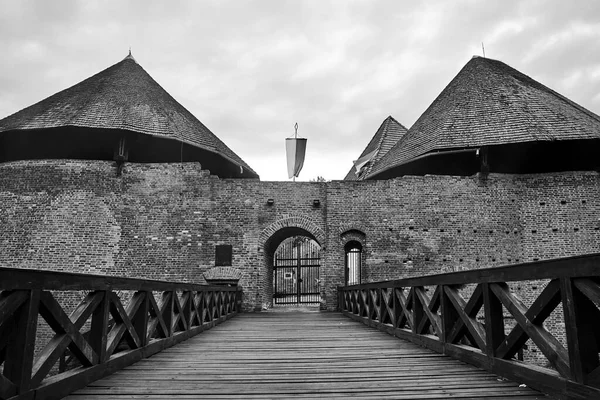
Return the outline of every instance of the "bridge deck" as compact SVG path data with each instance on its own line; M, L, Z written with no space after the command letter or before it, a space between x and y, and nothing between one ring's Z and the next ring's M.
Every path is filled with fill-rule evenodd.
M70 395L67 399L142 399L249 398L303 398L330 397L422 399L512 398L544 398L539 393L471 366L398 339L349 319L337 313L291 312L279 313L242 314L185 342L137 363Z

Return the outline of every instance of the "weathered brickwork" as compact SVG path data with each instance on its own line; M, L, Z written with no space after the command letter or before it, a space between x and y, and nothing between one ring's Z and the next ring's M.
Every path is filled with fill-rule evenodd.
M289 235L301 233L314 237L323 246L321 283L324 306L332 310L336 305L336 286L344 284L344 246L349 231L361 232L363 248L363 282L509 264L600 251L600 176L595 171L532 175L499 175L464 177L431 176L407 177L382 181L338 181L323 183L263 182L245 179L219 179L202 170L197 163L171 164L126 164L119 178L112 162L67 160L36 160L0 164L0 266L46 269L183 281L203 282L202 273L215 266L215 245L225 244L233 246L232 267L242 271L240 283L244 288L244 307L248 310L269 306L272 294L271 257L278 244Z

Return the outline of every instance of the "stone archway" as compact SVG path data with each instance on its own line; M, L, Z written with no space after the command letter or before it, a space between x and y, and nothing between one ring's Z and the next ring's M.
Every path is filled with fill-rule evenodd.
M325 233L318 225L308 218L302 217L287 217L279 220L271 224L260 233L259 240L259 251L262 251L263 265L265 273L260 275L264 277L261 283L261 300L263 309L270 308L273 304L273 264L275 251L284 240L296 236L303 236L313 240L320 246L322 251L326 250L324 245L325 241Z
M308 236L312 236L323 247L326 238L325 233L316 223L307 217L297 216L288 217L280 219L271 224L260 233L259 239L259 243L263 248L272 237L279 231L286 228L295 228L300 229L308 233Z

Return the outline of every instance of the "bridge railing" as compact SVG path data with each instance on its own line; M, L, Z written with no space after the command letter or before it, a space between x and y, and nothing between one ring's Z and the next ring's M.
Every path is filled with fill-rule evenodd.
M241 305L241 288L235 287L211 286L125 278L19 269L0 268L0 399L14 398L59 398L95 380L189 338L237 314ZM75 360L75 366L64 368L68 359ZM75 306L69 314L68 303Z
M339 288L339 308L345 315L399 337L490 371L496 374L525 384L546 393L568 398L600 398L600 310L600 254L595 254L495 268L475 270L349 286ZM545 361L541 367L538 363L521 361L523 348L528 344Z

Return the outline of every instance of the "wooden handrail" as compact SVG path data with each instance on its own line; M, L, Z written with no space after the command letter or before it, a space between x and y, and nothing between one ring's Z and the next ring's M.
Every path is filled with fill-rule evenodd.
M240 312L242 291L239 287L212 286L182 283L22 269L0 268L0 399L59 398L95 380L189 338L224 321ZM39 316L43 318L51 330L43 348L36 353L36 341ZM70 297L84 293L82 300L68 316L64 306L59 300L61 292L69 292ZM78 366L52 375L55 364L67 354L78 362Z
M443 274L356 285L338 288L340 311L350 317L399 337L490 371L504 377L518 381L543 392L565 398L584 399L600 397L600 254L592 254L502 267ZM515 359L530 339L544 356L549 367L541 367ZM533 280L540 290L530 291L530 301L524 301L509 287ZM544 322L565 326L563 337L557 329L545 327Z
M371 287L388 287L389 285L405 287L414 286L456 285L471 283L511 282L529 280L555 279L563 277L578 277L597 276L600 263L600 253L582 256L578 256L524 263L513 265L440 274L371 283L367 284L348 286L354 288L360 288L367 285ZM576 270L572 267L577 264Z
M180 290L205 290L210 286L197 284L172 282L156 280L139 279L110 276L60 272L25 269L4 268L0 266L0 276L3 278L0 281L0 290L29 290L33 289L56 290L145 290L159 291Z

